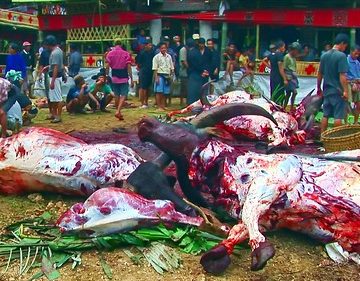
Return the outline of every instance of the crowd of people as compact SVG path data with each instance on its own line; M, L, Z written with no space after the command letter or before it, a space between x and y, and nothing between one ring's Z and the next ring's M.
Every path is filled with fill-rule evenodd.
M338 126L344 123L348 123L348 114L353 112L354 118L354 123L358 124L360 109L360 64L359 60L360 51L360 47L357 45L351 47L349 56L345 54L349 44L349 38L346 34L340 33L335 38L334 45L330 46L326 46L326 50L322 54L320 61L317 82L317 93L323 96L323 117L321 125L321 131L324 132L328 127L328 118L334 118L334 126ZM301 55L301 47L298 42L294 42L288 45L288 51L285 56L286 47L284 42L280 40L274 45L269 46L271 51L262 61L271 69L270 74L270 89L272 100L281 100L280 105L286 108L290 99L290 111L294 110L295 98L297 94L297 89L300 85L297 77L296 68L296 62ZM283 99L276 98L283 95Z
M124 106L129 92L129 87L134 85L133 68L134 63L138 72L140 108L148 108L150 92L155 92L155 107L165 111L169 103L173 82L178 81L180 85L180 104L191 104L200 98L201 87L210 80L219 80L221 54L215 47L216 43L214 39L206 40L196 33L182 45L180 36L174 36L171 41L168 36L163 36L160 43L154 47L150 38L141 32L136 41L136 59L123 47L121 39L114 39L114 45L105 54L105 67L92 77L92 82L86 83L85 78L79 74L82 61L82 57L76 46L70 45L70 55L65 68L64 52L53 35L48 35L44 41L37 60L31 51L31 42L24 42L22 51L17 44L10 44L5 73L10 85L1 79L4 102L0 114L1 123L3 128L6 113L12 129L23 122L17 109L17 118L11 116L12 107L25 111L27 116L34 117L34 111L29 114L29 110L34 110L29 97L32 97L31 87L34 82L33 70L35 74L35 80L43 79L49 110L48 119L53 123L61 123L64 104L69 114L87 113L87 111L98 111L109 112L107 107L114 98L116 108L115 117L120 120L124 120L121 110ZM334 117L336 126L346 119L351 109L354 114L354 122L358 123L360 108L360 63L358 59L360 54L360 46L353 46L347 58L344 52L349 44L347 35L340 34L336 37L334 46L327 47L321 56L318 80L318 94L324 96L324 118L322 124L322 132L327 128L327 118ZM296 70L296 62L303 57L302 47L297 41L288 45L287 52L285 43L281 40L269 46L269 52L262 62L270 68L270 90L272 98L283 96L279 103L286 109L290 101L290 111L294 110L295 99L299 85ZM254 73L255 63L251 49L238 50L235 44L230 42L222 56L225 75L233 85L233 73L240 70L244 74ZM63 100L62 84L69 77L73 77L74 83ZM348 105L354 102L354 108ZM7 102L5 97L9 92Z

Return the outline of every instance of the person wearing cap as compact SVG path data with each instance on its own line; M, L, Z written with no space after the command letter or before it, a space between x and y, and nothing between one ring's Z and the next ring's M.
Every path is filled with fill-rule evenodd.
M89 105L93 111L94 112L99 109L103 112L110 112L106 110L106 106L111 102L115 95L112 90L112 89L109 84L109 80L107 79L106 70L105 68L101 68L99 72L95 75L90 78L96 82L92 84L89 89L89 95L90 99L89 101ZM94 97L96 99L94 99L90 97Z
M48 47L51 52L49 59L48 73L50 78L49 93L49 107L50 113L51 123L58 123L62 121L61 119L63 103L62 94L62 90L61 88L64 71L63 58L63 52L58 45L56 38L52 35L48 35L45 39L45 43Z
M201 90L202 85L208 82L210 69L211 57L210 51L205 47L205 39L201 37L198 41L198 46L189 51L187 56L188 70L189 77L188 84L188 89L187 104L190 104L196 101L200 98Z
M154 56L152 63L152 67L154 78L154 89L156 101L156 105L157 105L159 109L166 110L166 97L170 95L170 90L171 82L174 72L174 64L171 56L167 52L167 43L163 42L159 45L160 52Z
M323 117L321 123L321 134L328 128L328 118L334 117L334 127L340 126L347 113L348 99L348 92L347 73L349 69L347 58L344 52L347 48L349 41L349 36L343 33L339 33L335 39L335 44L331 50L330 50L321 56L317 80L317 94L323 96Z
M129 90L129 79L130 77L131 87L134 86L131 63L132 65L132 59L130 53L122 49L121 44L121 40L122 39L118 38L114 40L115 47L107 54L106 59L106 71L108 74L111 67L112 85L112 89L115 96L115 102L118 106L115 115L116 118L120 120L124 120L121 110L125 103ZM106 108L101 108L101 110L106 112Z
M141 104L140 108L148 108L148 92L150 87L152 83L152 76L153 78L152 69L152 64L153 58L155 54L154 53L152 42L146 39L144 47L136 58L136 62L139 73L139 97Z
M297 89L299 84L296 71L296 58L298 55L301 47L299 43L297 42L292 42L288 47L288 54L285 55L284 60L284 70L288 81L288 85L285 87L286 95L284 101L282 105L285 110L286 108L290 98L290 112L294 111L295 98L297 94Z
M26 67L27 72L26 74L26 78L22 86L23 92L27 95L31 97L33 97L31 93L31 89L34 82L34 79L32 74L34 69L35 63L35 57L33 53L31 51L31 43L27 41L23 42L23 49L21 53L24 59Z
M22 56L19 51L19 47L18 45L14 43L10 43L9 48L9 54L6 59L6 62L5 75L11 70L17 71L21 71L22 82L25 81L26 77L26 66L24 58Z

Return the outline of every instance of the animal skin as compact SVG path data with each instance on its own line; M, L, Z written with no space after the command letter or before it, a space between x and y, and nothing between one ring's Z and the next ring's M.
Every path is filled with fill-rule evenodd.
M125 180L143 160L131 149L121 144L97 144L89 145L80 140L51 129L34 127L26 129L10 138L0 139L0 188L0 192L6 194L17 194L27 192L49 191L63 194L90 195L100 187L113 186Z
M153 119L142 119L139 125L139 136L141 140L151 142L159 147L177 163L179 159L188 159L188 178L192 187L200 189L213 197L212 205L224 208L232 217L238 219L238 224L232 228L227 239L202 257L201 263L208 272L221 273L226 269L230 262L229 256L232 252L235 245L248 239L252 250L252 269L257 270L262 268L275 253L273 246L265 239L264 232L281 228L285 228L305 233L324 243L336 242L349 253L360 253L360 167L358 162L341 162L288 154L277 154L267 155L244 151L216 140L206 140L200 136L196 139L195 134L183 127L161 123ZM325 155L331 157L360 156L360 149ZM167 135L168 131L183 137L176 140Z

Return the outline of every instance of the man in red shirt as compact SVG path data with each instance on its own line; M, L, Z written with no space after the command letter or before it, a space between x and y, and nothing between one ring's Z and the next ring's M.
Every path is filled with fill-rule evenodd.
M118 106L115 116L117 118L120 120L124 120L124 119L121 113L121 109L124 104L129 91L129 83L128 81L130 77L131 83L132 88L133 86L133 82L131 66L131 55L126 51L122 49L121 44L121 39L118 38L114 40L115 47L107 54L106 59L106 69L108 74L110 68L111 68L112 80L112 88L115 95L116 103Z

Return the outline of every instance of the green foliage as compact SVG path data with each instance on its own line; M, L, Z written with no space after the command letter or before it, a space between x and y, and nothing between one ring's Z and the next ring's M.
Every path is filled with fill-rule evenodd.
M58 269L67 263L72 263L72 269L81 264L81 253L88 250L109 251L120 247L135 246L141 255L135 255L126 250L126 254L137 264L143 256L152 266L155 270L161 274L165 271L175 270L180 264L180 258L171 248L178 248L185 253L196 255L213 247L222 239L209 233L203 232L194 227L186 226L178 226L171 228L160 225L150 228L144 228L125 233L119 233L93 238L86 238L75 235L62 235L59 230L49 221L53 218L48 212L32 220L24 220L10 225L6 228L8 232L0 237L0 257L4 257L7 261L5 266L5 273L15 260L19 261L19 277L31 269L39 267L40 271L33 275L30 280L36 280L44 276L49 280L55 280L61 276ZM112 270L101 254L99 254L100 263L106 276L111 280L112 276Z

